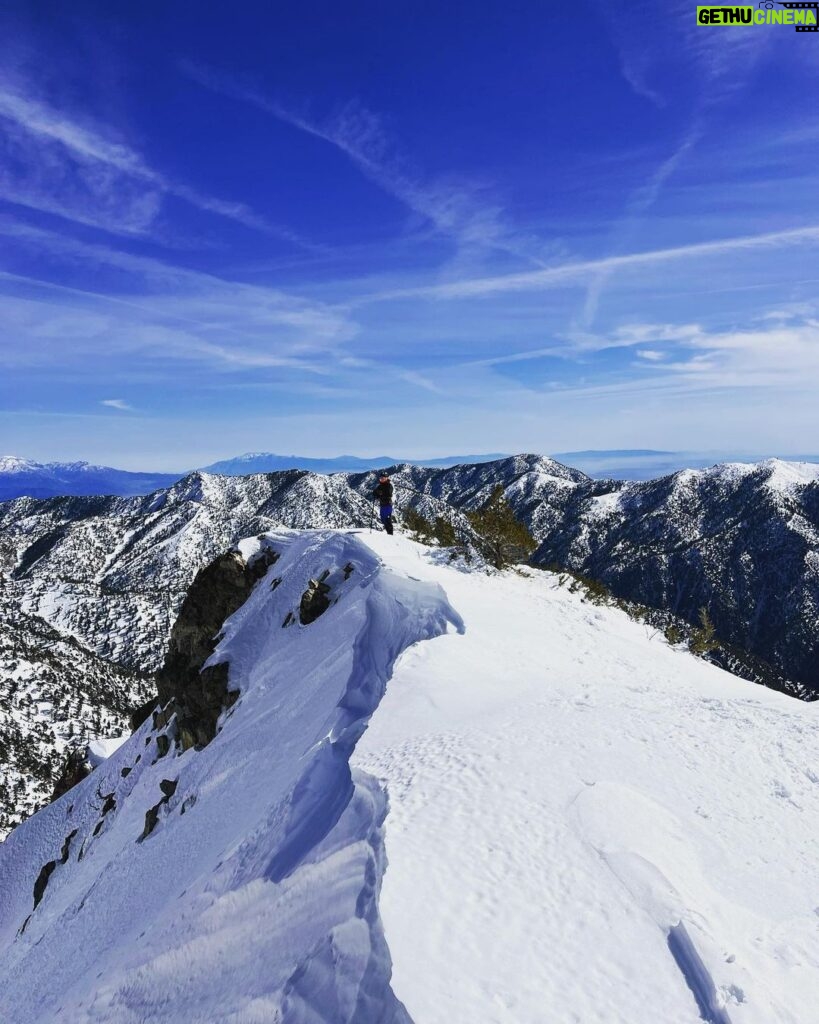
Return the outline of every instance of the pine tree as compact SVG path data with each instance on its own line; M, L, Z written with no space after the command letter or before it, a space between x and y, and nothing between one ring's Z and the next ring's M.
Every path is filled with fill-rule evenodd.
M408 530L415 534L414 539L420 542L429 544L432 533L432 524L414 508L408 507L402 512L402 519L405 526Z
M450 520L443 516L436 516L433 526L433 535L441 547L455 547L458 543L458 536L454 525Z
M707 608L703 606L699 609L700 626L694 632L690 641L689 647L692 652L699 655L705 655L720 647L719 641L716 639L715 628L710 618Z
M505 497L502 485L498 484L485 504L480 510L468 514L469 521L480 538L486 555L495 567L500 569L512 563L524 561L538 545L525 525L518 520Z

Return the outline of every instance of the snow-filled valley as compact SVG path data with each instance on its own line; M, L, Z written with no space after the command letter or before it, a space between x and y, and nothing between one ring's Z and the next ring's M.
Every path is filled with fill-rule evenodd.
M274 531L239 544L247 564L266 552L276 558L224 629L209 664L228 663L229 691L239 693L207 747L181 749L173 722L150 718L81 784L17 828L0 847L0 1020L5 1024L272 1024L390 1024L546 1024L806 1024L819 1004L819 911L813 836L819 808L818 707L754 685L690 655L615 608L591 605L552 573L529 569L489 573L402 537L364 531ZM322 580L329 603L312 622L302 614L310 580Z

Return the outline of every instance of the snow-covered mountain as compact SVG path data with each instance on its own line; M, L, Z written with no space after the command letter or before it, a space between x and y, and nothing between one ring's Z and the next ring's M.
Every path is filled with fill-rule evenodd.
M551 453L553 458L579 469L591 477L600 479L651 480L686 469L707 469L718 463L735 462L760 463L771 457L771 453L764 454L745 452L660 451L647 449L616 449L612 450L588 450ZM819 462L819 454L777 454L780 460L791 462Z
M819 811L818 707L745 683L673 646L615 608L593 606L549 572L488 573L401 538L366 532L273 532L243 543L193 584L162 671L168 702L84 782L19 827L0 847L0 1019L20 1024L269 1024L362 1024L579 1021L612 1024L804 1024L819 1001L814 822ZM216 721L196 710L222 686L223 712ZM214 725L197 747L185 739L196 717ZM213 639L212 615L234 609Z
M593 481L578 471L537 456L519 456L494 463L437 470L406 465L394 468L398 513L412 505L430 519L440 514L468 533L462 510L479 507L500 481L512 505L540 542L534 561L541 566L555 565L603 581L621 599L662 609L696 625L701 607L707 607L723 645L720 662L751 678L809 698L819 693L819 611L819 486L816 466L772 462L683 473L648 483ZM82 651L102 671L109 665L139 673L153 672L162 664L171 628L191 581L202 567L239 540L277 527L314 528L370 527L373 474L324 475L293 471L236 478L196 473L148 496L127 499L110 497L13 500L0 505L0 598L5 608L17 608ZM55 740L50 753L30 725L21 734L39 744L41 781L18 805L7 787L2 809L13 821L47 796L62 741ZM25 634L7 625L7 665L24 656ZM20 744L0 748L0 766L21 773ZM140 684L129 679L117 715L140 702ZM57 709L46 714L46 726L60 736L67 729ZM7 667L1 683L8 688L13 673ZM65 685L78 674L66 667Z
M0 457L0 501L26 496L42 498L64 495L139 495L172 484L180 474L142 473L130 472L83 462L63 463L55 462L41 463L12 456Z
M127 497L147 494L157 489L170 486L187 473L153 473L133 472L81 462L65 463L41 463L12 456L0 457L0 502L20 497L46 498L64 496L88 496L111 495ZM364 459L353 456L342 456L334 458L310 458L293 455L285 456L268 453L248 453L236 458L220 461L203 468L202 472L221 475L240 476L298 469L323 474L342 472L367 472L394 464L399 460L385 456ZM488 455L456 456L427 460L423 465L437 467L495 460L504 456Z
M382 467L394 465L403 461L389 456L375 456L367 459L348 455L331 458L312 458L293 455L281 455L263 452L253 452L234 458L216 462L203 468L202 472L235 476L242 476L250 474L277 472L294 469L305 470L316 473L357 472L367 473ZM447 467L457 464L493 461L507 456L496 453L483 455L452 456L422 461L416 464L431 467Z
M637 483L601 483L577 489L575 499L567 504L560 529L538 534L541 544L534 558L538 563L566 565L608 585L615 594L654 607L665 608L694 623L700 608L707 608L722 639L764 659L786 675L819 692L819 465L771 460L757 464L726 464L699 471L685 470L659 480Z
M312 458L293 455L282 455L266 452L252 452L236 457L215 462L202 468L202 472L233 476L242 476L252 474L278 472L296 469L306 470L317 473L332 473L346 471L366 471L393 464L396 460L386 456L377 456L370 459L364 459L354 456L342 456L331 458Z

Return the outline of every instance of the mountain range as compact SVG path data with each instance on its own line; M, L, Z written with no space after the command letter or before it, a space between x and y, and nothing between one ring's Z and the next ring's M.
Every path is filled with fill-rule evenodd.
M458 455L435 459L419 460L398 459L390 456L378 456L364 458L348 455L325 459L267 453L249 453L235 458L216 462L202 469L206 472L234 476L241 476L253 473L265 473L296 469L325 474L340 472L365 472L410 461L428 467L447 467L457 464L493 461L506 456L498 453L479 455Z
M129 496L143 495L172 484L186 475L189 471L177 473L133 472L81 462L62 463L58 462L41 463L13 456L0 457L0 501L25 496L39 498L63 496L91 496L104 495ZM387 456L381 456L365 459L354 456L343 456L325 459L267 453L248 453L236 458L220 461L202 468L203 472L232 476L300 469L323 474L358 471L364 472L403 461ZM437 467L493 460L504 456L491 454L487 455L455 456L424 461L423 465Z
M522 455L493 462L439 469L402 465L391 468L399 517L410 507L430 519L443 515L469 543L474 540L466 513L483 505L497 483L538 542L531 564L590 578L606 586L616 598L666 613L695 627L705 608L727 652L754 670L745 674L810 700L819 694L819 662L816 642L819 610L819 466L771 461L759 464L730 464L703 471L686 471L651 482L595 481L579 471L538 455ZM122 724L126 709L144 701L146 676L161 667L173 623L189 586L199 570L238 541L281 526L308 529L373 528L375 520L371 496L375 473L320 474L294 471L233 477L196 472L145 497L20 498L0 504L0 600L36 626L20 626L6 616L6 671L0 678L6 692L13 683L27 635L49 637L40 644L61 660L59 638L67 655L120 672L121 700L103 704ZM53 699L34 716L12 724L18 739L45 727L63 738L37 755L41 768L24 797L6 791L1 810L13 821L47 798L53 778L53 754L79 726L84 714L65 715ZM93 675L67 660L54 677L70 680ZM8 764L16 757L6 739ZM35 687L33 668L26 686Z
M0 457L0 502L22 496L44 498L62 495L86 496L90 495L113 494L124 496L140 495L169 485L179 478L179 474L130 472L81 462L63 463L56 462L42 463L10 456Z
M39 497L112 495L123 496L143 495L168 486L187 475L189 471L177 473L130 472L84 462L64 463L40 463L11 456L0 458L0 501L22 496ZM649 480L672 474L686 468L706 468L728 461L760 462L760 456L728 456L724 453L685 451L659 451L648 449L619 449L615 450L588 450L558 453L552 456L555 460L578 469L594 479ZM428 468L448 468L453 466L498 461L509 456L499 453L479 455L458 455L435 459L410 460L384 456L365 458L348 455L330 458L318 458L258 452L216 462L201 468L202 472L232 476L277 472L294 469L323 474L342 472L366 472L393 465L410 463ZM784 461L818 462L819 456L796 455L783 457Z

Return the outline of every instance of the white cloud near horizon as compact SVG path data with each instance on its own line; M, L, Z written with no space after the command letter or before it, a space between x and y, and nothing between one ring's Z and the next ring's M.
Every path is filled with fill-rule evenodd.
M123 400L121 399L107 399L101 400L100 405L122 411L133 411L133 407Z

